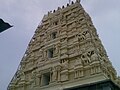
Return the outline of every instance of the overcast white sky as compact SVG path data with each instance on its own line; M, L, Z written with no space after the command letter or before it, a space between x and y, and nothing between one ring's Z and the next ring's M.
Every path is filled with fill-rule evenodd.
M6 90L8 84L16 71L17 68L26 49L29 42L33 35L35 30L40 22L44 14L45 14L49 11L56 9L57 9L58 6L66 5L66 3L70 0L0 0L0 18L1 18L8 22L12 25L14 25L15 26L6 31L2 33L0 33L0 90ZM113 65L117 71L120 76L120 24L120 0L80 0L82 1L81 3L86 11L87 11L92 18L93 22L102 41L109 57ZM74 1L76 0L72 0Z

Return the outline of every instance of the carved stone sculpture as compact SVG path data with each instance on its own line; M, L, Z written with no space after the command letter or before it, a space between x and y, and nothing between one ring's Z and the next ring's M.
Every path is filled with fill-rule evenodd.
M57 72L56 67L53 67L52 70L52 81L56 81L57 79Z
M94 61L98 60L98 55L94 52L96 51L91 51L91 61Z
M68 61L69 60L63 60L61 64L62 70L67 70L68 68L68 64L69 66Z

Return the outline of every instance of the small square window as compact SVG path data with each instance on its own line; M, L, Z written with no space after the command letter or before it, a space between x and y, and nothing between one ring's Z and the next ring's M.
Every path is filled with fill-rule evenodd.
M57 36L57 32L53 32L51 35L52 39L55 39Z

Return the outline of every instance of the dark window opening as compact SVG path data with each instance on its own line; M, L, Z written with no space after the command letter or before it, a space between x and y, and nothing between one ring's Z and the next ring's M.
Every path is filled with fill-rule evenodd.
M53 58L53 48L49 49L48 50L48 58Z
M55 24L53 25L58 25L58 21L57 21L53 23Z
M42 84L43 86L48 85L49 85L50 81L50 73L46 73L44 74L43 75L42 80Z
M55 39L57 36L57 32L53 32L51 36L52 36L52 39Z

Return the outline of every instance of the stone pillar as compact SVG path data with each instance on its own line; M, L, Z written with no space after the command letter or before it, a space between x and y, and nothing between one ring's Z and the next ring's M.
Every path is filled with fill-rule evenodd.
M67 81L69 79L68 76L68 70L64 70L62 71L61 72L61 81Z

